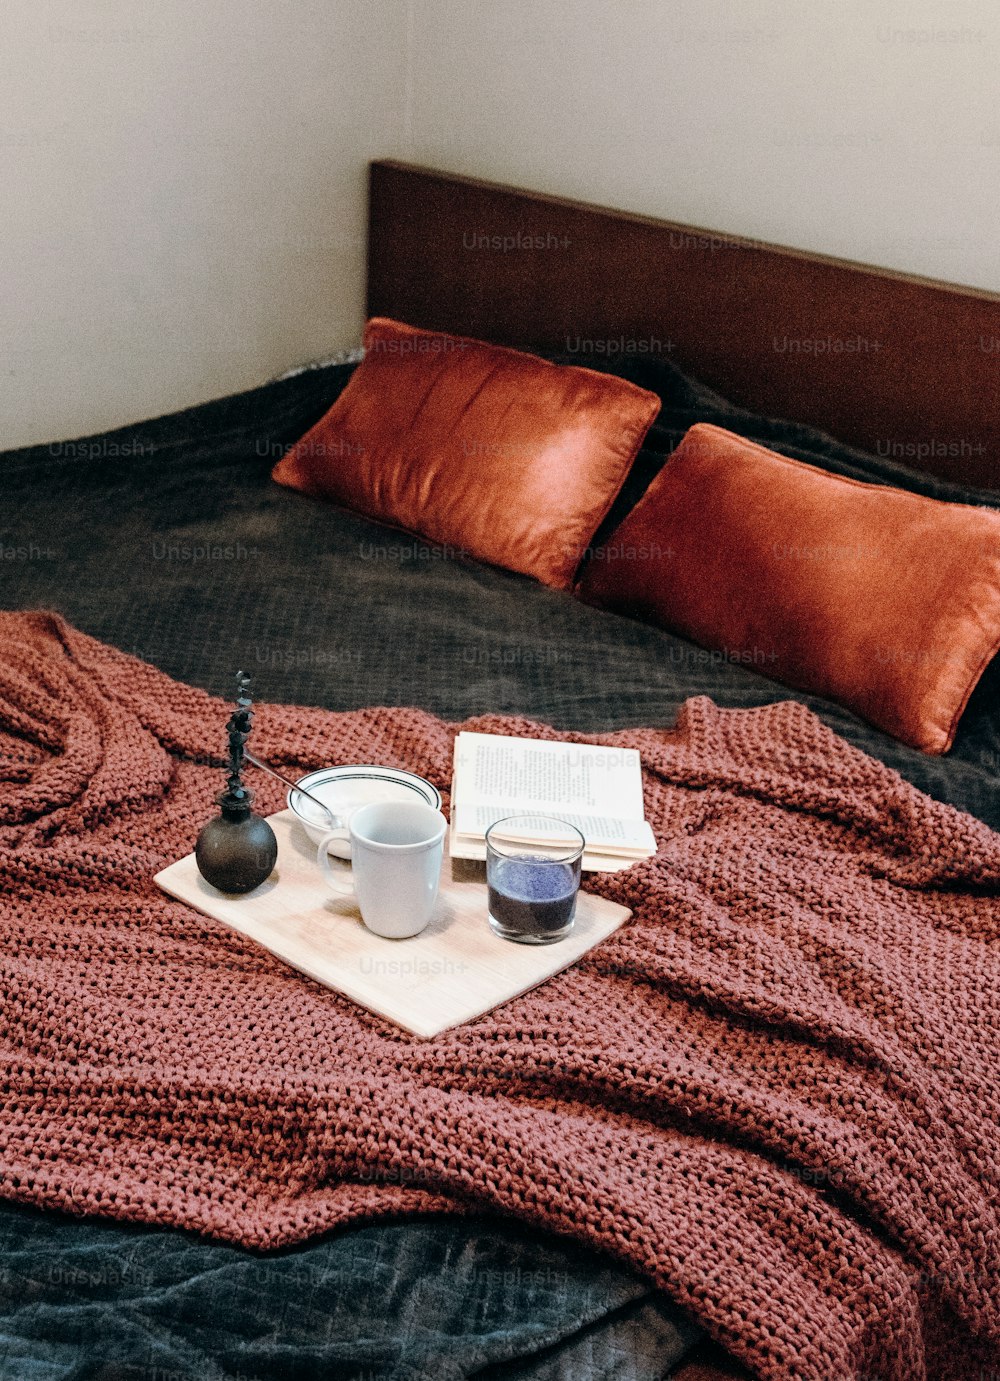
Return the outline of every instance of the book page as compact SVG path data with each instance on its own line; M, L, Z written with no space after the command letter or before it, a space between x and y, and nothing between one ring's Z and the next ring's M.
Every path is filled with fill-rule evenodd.
M482 836L491 823L505 816L535 811L567 820L583 833L589 846L652 852L656 843L644 816L640 762L636 749L575 744L464 732L457 735L455 747L455 795L452 803L456 833Z

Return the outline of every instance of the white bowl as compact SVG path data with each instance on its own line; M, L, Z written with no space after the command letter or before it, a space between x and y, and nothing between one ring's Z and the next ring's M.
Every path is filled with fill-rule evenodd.
M421 799L436 809L441 809L441 795L434 785L418 775L399 769L367 764L355 764L316 770L298 779L297 784L305 788L337 816L344 819L359 806L377 801ZM287 803L314 843L318 844L323 835L336 826L328 823L321 810L298 791L288 790ZM333 856L346 859L350 857L350 841L335 840L329 846L329 853Z

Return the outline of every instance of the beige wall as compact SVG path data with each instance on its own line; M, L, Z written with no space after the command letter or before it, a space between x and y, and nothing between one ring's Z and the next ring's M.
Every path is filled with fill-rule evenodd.
M404 130L406 0L277 0L3 0L0 13L4 74L0 92L0 328L4 336L0 382L0 443L7 446L79 435L254 385L282 369L358 338L362 316L366 160L397 146Z
M1000 204L1000 7L992 0L570 0L487 3L416 0L412 127L417 161L672 219L999 290L998 221Z
M78 435L252 385L282 369L357 341L363 313L364 167L370 156L394 155L458 171L1000 290L996 227L1000 165L1000 13L989 0L332 0L162 0L3 0L0 32L8 67L0 95L0 327L3 331L0 442L11 445Z

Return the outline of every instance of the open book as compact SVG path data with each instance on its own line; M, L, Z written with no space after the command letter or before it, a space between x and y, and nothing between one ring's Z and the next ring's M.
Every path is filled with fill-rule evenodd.
M615 871L656 852L656 840L644 814L640 760L636 749L587 745L466 732L460 732L455 739L450 847L453 858L485 859L485 832L492 823L507 816L534 813L557 817L576 827L586 839L583 868L589 871Z

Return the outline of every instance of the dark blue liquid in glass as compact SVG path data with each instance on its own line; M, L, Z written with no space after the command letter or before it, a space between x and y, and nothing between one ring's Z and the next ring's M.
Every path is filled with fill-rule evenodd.
M580 863L555 862L538 857L492 858L488 871L488 907L494 930L506 938L544 943L562 938L572 926L580 877Z

